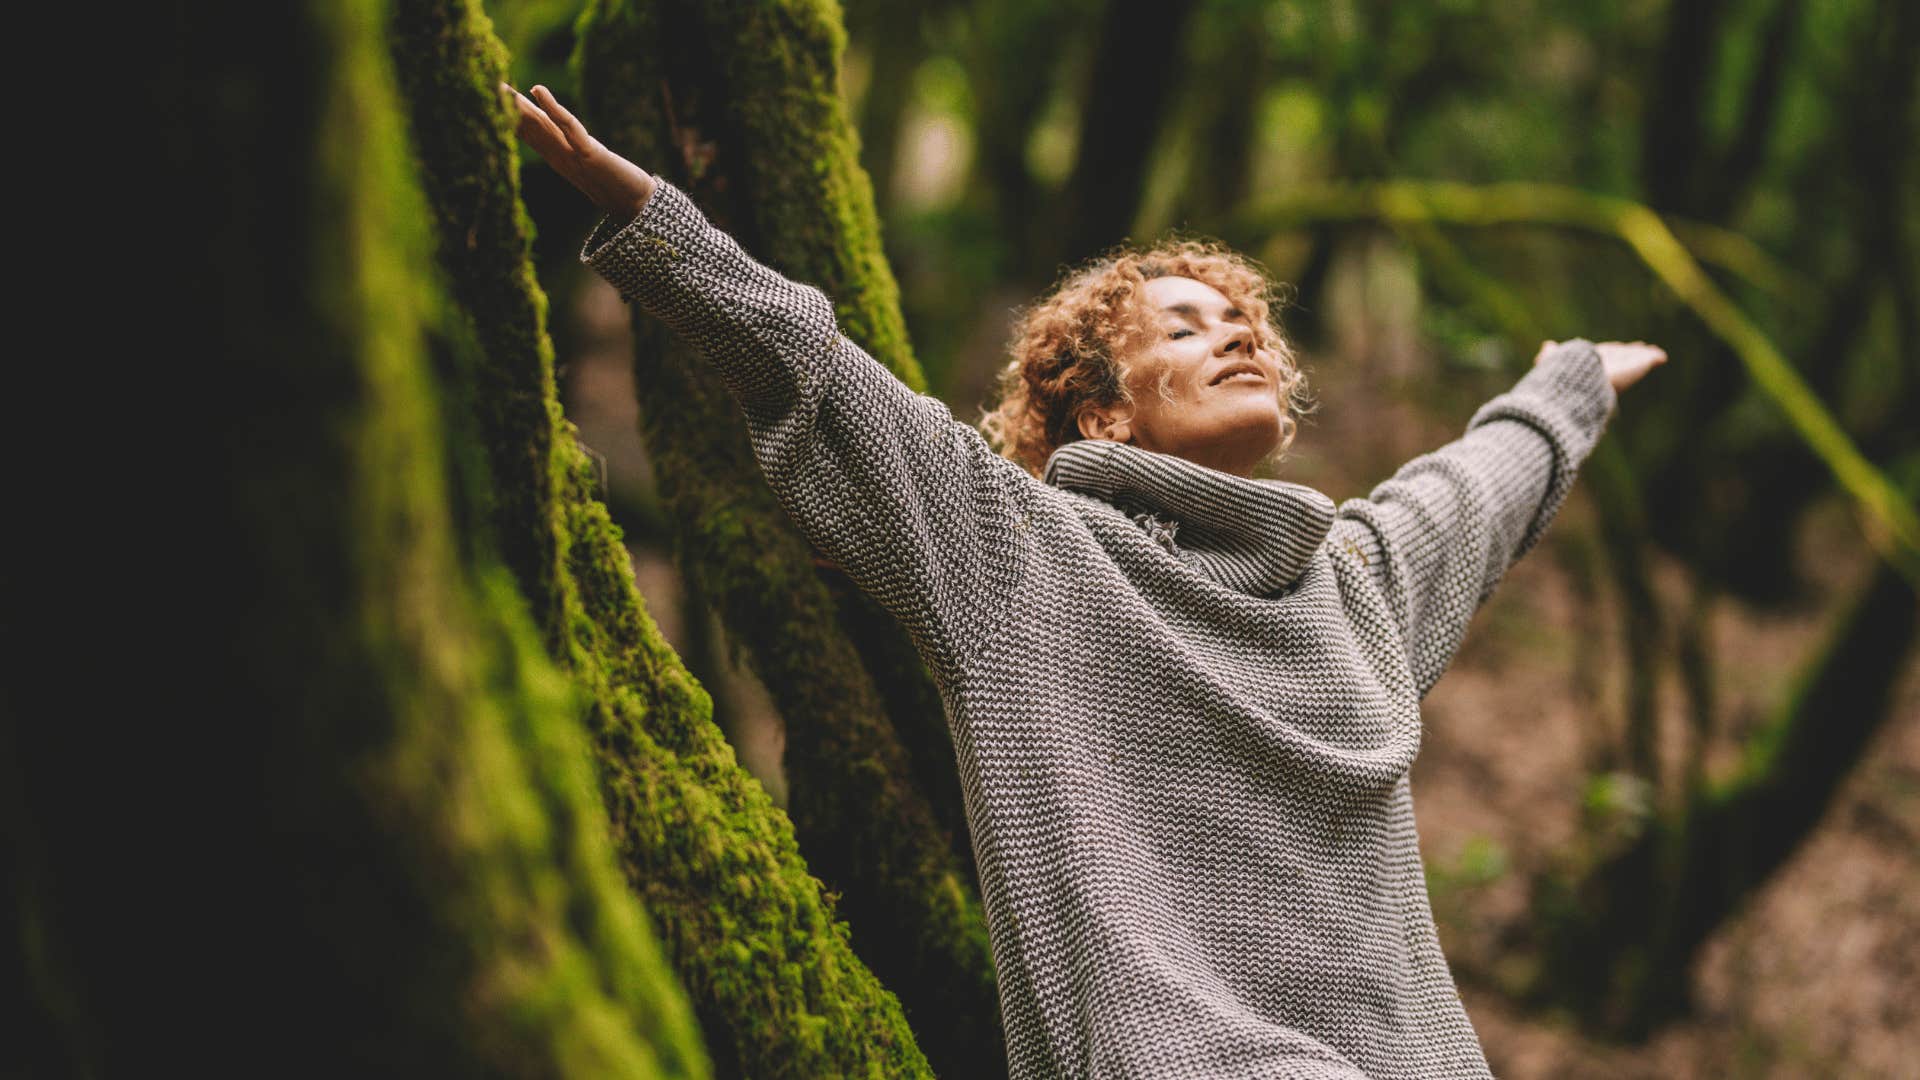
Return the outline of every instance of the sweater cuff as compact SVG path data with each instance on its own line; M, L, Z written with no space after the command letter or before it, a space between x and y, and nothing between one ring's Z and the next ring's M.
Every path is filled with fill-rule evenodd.
M1519 419L1543 431L1567 459L1562 465L1578 464L1596 443L1617 407L1617 393L1611 384L1595 344L1578 337L1560 344L1536 365L1508 391L1481 405L1467 425L1468 431L1497 418Z
M1617 393L1612 386L1595 344L1585 338L1576 338L1560 343L1513 387L1512 393L1554 404L1579 429L1597 434L1617 408Z
M1573 486L1579 466L1597 444L1617 405L1617 397L1594 342L1579 337L1560 344L1509 390L1482 405L1467 425L1467 432L1498 420L1514 420L1536 431L1553 450L1545 494L1511 558L1516 560L1535 545Z
M684 260L700 238L705 221L693 200L663 178L656 177L654 191L631 222L621 223L609 216L599 218L583 244L579 260L615 286L623 302L631 303L642 298L649 282L657 280L672 263Z

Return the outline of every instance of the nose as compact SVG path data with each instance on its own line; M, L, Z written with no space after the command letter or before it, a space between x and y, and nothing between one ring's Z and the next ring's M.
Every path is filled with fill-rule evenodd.
M1222 340L1219 352L1224 355L1238 350L1244 355L1251 355L1253 345L1253 334L1251 328L1243 326L1239 326L1229 330Z

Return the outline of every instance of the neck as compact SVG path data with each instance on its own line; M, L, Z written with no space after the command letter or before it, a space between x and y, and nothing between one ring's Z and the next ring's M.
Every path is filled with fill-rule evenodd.
M1129 444L1158 453L1174 456L1210 469L1246 479L1252 479L1256 468L1265 462L1271 454L1250 456L1244 448L1214 444L1182 447L1178 449L1150 445L1130 439Z

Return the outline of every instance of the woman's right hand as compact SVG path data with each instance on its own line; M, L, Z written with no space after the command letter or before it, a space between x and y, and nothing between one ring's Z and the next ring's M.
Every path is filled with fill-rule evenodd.
M532 88L533 99L502 82L501 88L513 94L518 108L518 135L536 150L546 162L594 202L602 212L624 224L636 217L654 191L656 180L637 165L612 152L588 133L576 117L560 105L547 88L537 85Z

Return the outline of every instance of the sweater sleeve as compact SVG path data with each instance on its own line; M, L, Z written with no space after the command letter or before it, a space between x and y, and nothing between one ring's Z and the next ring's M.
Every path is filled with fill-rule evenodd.
M632 223L598 222L583 247L582 261L689 342L713 365L743 412L754 454L778 500L809 542L907 627L921 653L938 675L955 672L999 628L1027 562L1032 476L992 450L981 435L934 397L916 393L838 329L833 303L816 287L792 281L759 262L708 220L687 194L659 179L654 193Z
M1424 696L1449 665L1474 614L1489 597L1509 567L1536 544L1572 489L1578 467L1596 444L1618 403L1595 344L1582 338L1562 343L1506 392L1482 405L1459 440L1412 460L1362 498L1341 503L1331 540L1362 557L1399 627L1420 694Z

